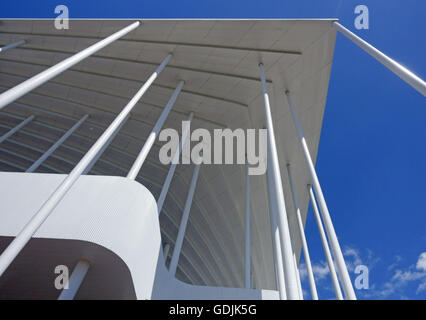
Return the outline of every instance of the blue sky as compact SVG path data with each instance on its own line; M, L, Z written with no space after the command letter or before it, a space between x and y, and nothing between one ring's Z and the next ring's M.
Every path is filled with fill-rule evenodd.
M353 266L362 263L369 267L370 290L357 290L358 298L409 299L426 299L426 256L421 256L421 252L426 252L426 189L424 181L426 177L426 107L425 98L343 36L338 35L324 119L317 164L317 169L341 244L344 249L353 279ZM334 0L262 1L243 0L163 1L36 1L1 1L0 6L0 17L34 17L53 18L55 5L67 4L72 18L314 18L339 18L341 23L375 46L419 75L422 79L426 79L426 38L425 1ZM330 279L324 275L324 258L312 212L308 212L307 235L311 253L317 273L320 298L332 298ZM360 4L368 5L370 17L370 28L366 30L354 30L354 8ZM304 288L309 298L307 283L304 279Z

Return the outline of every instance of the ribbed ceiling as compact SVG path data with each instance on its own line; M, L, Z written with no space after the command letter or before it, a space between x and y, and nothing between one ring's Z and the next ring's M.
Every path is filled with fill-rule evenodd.
M216 20L189 21L179 20L147 20L139 28L16 101L0 111L0 136L30 115L35 115L35 119L0 145L0 171L24 171L85 114L89 114L88 120L38 168L37 172L52 173L69 173L72 169L168 53L174 53L170 63L136 106L130 117L106 151L92 169L90 174L125 176L180 79L185 80L185 86L164 126L181 131L181 121L186 119L191 111L196 114L191 128L259 128L264 126L258 64L264 62L273 101L278 103L277 92L280 84L295 89L295 102L301 106L301 113L317 105L312 116L302 118L302 124L312 121L306 134L310 139L312 153L316 154L327 89L335 36L329 20L308 21L286 20L242 20L238 21ZM243 287L244 257L244 196L245 168L240 165L203 165L201 170L176 276L184 281L196 284ZM51 20L2 20L0 24L0 47L25 38L27 44L0 54L0 92L3 92L45 69L128 25L131 21L107 20L71 20L69 30L56 30ZM252 190L252 277L256 288L275 288L265 177L253 177ZM193 165L179 165L160 218L163 241L171 245L170 255L176 238L193 169ZM169 168L160 163L158 155L162 143L157 140L137 178L157 199ZM286 143L287 135L281 130L295 130L287 125L282 128L278 125L277 133L280 137L280 158L283 168L292 157L285 151L294 149L295 142ZM301 172L301 181L296 188L302 193L306 178ZM275 120L288 119L277 109L274 114ZM303 194L300 198L303 203L302 212L306 214L307 198ZM295 171L303 164L295 157Z

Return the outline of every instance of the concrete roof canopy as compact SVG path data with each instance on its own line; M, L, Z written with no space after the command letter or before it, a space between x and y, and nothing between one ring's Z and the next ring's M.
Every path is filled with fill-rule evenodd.
M66 131L85 114L91 115L84 124L38 168L37 172L54 173L69 173L76 164L166 56L173 52L172 59L137 105L113 142L92 169L90 174L125 176L179 81L184 79L185 85L163 127L181 131L181 123L194 111L194 120L190 129L243 128L261 128L265 127L263 97L260 81L259 63L264 63L274 123L284 190L291 231L297 230L293 203L288 182L286 166L290 164L295 176L295 188L300 202L302 217L306 219L308 204L307 184L311 183L284 92L290 91L313 158L316 158L332 62L336 33L331 20L144 20L140 27L12 103L0 111L0 136L31 114L36 119L0 145L0 171L24 171ZM244 254L245 170L243 165L203 165L201 170L176 276L185 282L211 286L244 287ZM0 93L5 91L92 44L130 24L131 20L71 20L69 30L56 30L52 20L1 20L0 25L0 46L25 39L27 44L2 53L0 57ZM251 177L251 231L252 276L254 288L275 289L275 278L265 175ZM160 220L163 241L169 243L173 249L194 165L178 165ZM157 199L168 170L157 157L163 143L157 140L137 178ZM293 240L296 252L300 252L300 241L296 236Z

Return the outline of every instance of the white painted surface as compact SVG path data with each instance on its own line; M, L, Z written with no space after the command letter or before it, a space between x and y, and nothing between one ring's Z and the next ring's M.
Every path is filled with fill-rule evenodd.
M191 129L227 127L258 128L264 125L263 105L259 77L258 63L263 61L270 92L272 115L277 137L278 153L284 190L289 190L285 165L289 161L294 169L296 191L299 196L301 215L305 221L308 199L306 185L311 183L288 109L284 92L286 88L294 93L295 107L302 123L312 157L315 163L332 61L336 31L332 26L334 20L146 20L143 25L82 62L24 96L3 111L9 115L24 118L33 113L41 121L37 128L19 142L43 151L44 143L50 145L60 137L51 127L64 131L83 115L90 112L91 118L65 144L68 149L57 152L47 159L45 165L59 172L67 172L90 146L139 88L141 79L146 79L169 52L173 52L173 58L151 88L134 109L130 118L91 172L106 175L125 175L160 115L179 79L185 80L185 86L163 126L180 130L181 120L186 120L189 112L196 112ZM186 236L189 244L182 248L181 277L186 273L190 281L199 282L201 276L209 285L244 286L244 267L245 171L243 166L204 166L201 172ZM24 36L29 42L24 46L2 53L2 69L0 73L0 93L16 85L131 23L131 21L89 21L73 20L73 27L58 35L51 21L7 20L0 25L0 45L20 41ZM265 288L275 288L273 261L265 178L251 176L251 225L253 286ZM161 224L164 240L173 245L192 172L192 166L177 166L162 213ZM169 170L158 162L158 152L161 144L156 142L138 176L157 198ZM293 212L290 193L286 191L285 198L288 212ZM296 218L289 213L290 230L297 230ZM0 124L11 126L11 117L1 116ZM15 144L20 155L26 156L27 148ZM295 251L300 253L300 243L294 242ZM301 55L284 52L288 50L301 51ZM19 167L24 160L14 162Z
M74 186L55 209L35 234L36 238L48 238L81 240L95 243L112 251L124 261L130 270L138 299L146 299L150 298L161 241L159 230L157 207L155 200L149 191L139 183L120 177L88 176L81 176ZM0 236L15 236L46 199L55 189L65 177L65 175L26 173L0 173L0 198Z
M136 294L137 299L238 299L275 299L278 292L266 290L253 290L213 287L193 286L182 282L172 277L165 267L164 256L160 254L161 239L156 202L150 192L143 186L137 182L121 177L93 176L81 176L72 188L36 233L35 238L80 240L94 243L110 250L123 260L129 269ZM9 173L1 172L0 178L0 237L14 236L31 217L35 211L66 176L62 175L30 173ZM96 287L90 289L95 291Z

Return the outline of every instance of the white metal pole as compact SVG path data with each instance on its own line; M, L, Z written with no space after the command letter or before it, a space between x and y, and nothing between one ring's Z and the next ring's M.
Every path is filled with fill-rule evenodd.
M409 70L374 47L364 40L353 33L338 22L334 22L333 26L339 31L362 49L373 57L381 63L414 88L423 95L426 96L426 82Z
M304 300L303 293L302 285L301 282L300 273L297 262L296 254L294 252L293 254L293 259L295 267L296 272L296 276L298 288L299 299L302 300Z
M160 65L129 102L106 130L85 155L71 172L63 181L52 194L3 252L0 256L0 277L33 235L62 199L67 192L77 180L85 169L97 154L126 117L132 110L136 104L158 75L162 71L172 55L168 55Z
M311 294L313 300L318 300L318 295L315 282L313 271L306 239L306 235L305 235L303 222L301 216L299 204L297 195L294 187L294 183L291 171L290 165L288 163L287 168L289 178L289 182L292 194L294 206L295 207L297 223L302 244L302 247L306 265Z
M245 199L245 288L251 288L251 259L250 236L250 182L249 167L250 166L246 165L246 187L245 192L246 190Z
M356 297L350 278L338 240L326 203L313 163L300 123L297 117L289 91L286 91L287 98L293 119L294 123L295 124L306 162L318 200L327 233L329 237L331 247L335 259L338 272L346 298L354 301Z
M272 174L272 170L267 170L268 199L269 203L269 212L271 231L274 259L274 263L276 279L277 288L280 294L280 299L285 300L287 299L285 283L284 271L282 253L280 241L280 235L277 222L277 215L276 202L273 190L274 190ZM271 157L269 147L267 149L267 168L271 168L270 161Z
M280 298L282 300L287 300L287 296L285 282L284 270L282 254L280 239L280 235L278 225L276 219L276 211L273 215L275 216L274 221L273 243L274 247L274 252L276 256L275 261L275 271L278 284L277 287L279 288Z
M31 115L16 126L0 137L0 144L18 131L27 124L34 119L34 115Z
M325 232L322 223L318 208L316 202L311 186L308 186L310 199L314 213L315 219L317 224L321 239L322 245L324 250L332 281L333 286L336 296L337 300L343 300L343 296L340 287L337 275L334 264L328 244Z
M162 208L168 192L171 182L172 181L177 164L179 162L179 158L186 140L189 133L190 126L187 126L182 134L182 137L179 146L175 153L167 175L157 202L157 206L158 214L160 215L162 211ZM191 112L188 118L189 124L191 124L194 114L195 113Z
M169 243L166 243L164 247L163 253L164 255L165 260L167 259L170 248L170 247Z
M73 300L85 277L89 269L90 265L88 261L84 260L80 260L75 267L69 279L68 284L68 289L64 289L62 290L60 296L59 294L58 300Z
M89 116L87 113L85 116L84 116L75 124L57 141L41 156L25 171L27 172L34 172L51 154L70 136L80 127Z
M177 86L164 109L151 132L139 154L132 166L127 176L127 178L134 180L137 176L146 158L154 143L156 138L160 131L168 115L184 85L184 81L180 80Z
M14 87L1 94L0 95L0 109L12 102L44 83L63 72L94 53L120 38L136 28L141 24L137 21L117 32L74 55L47 69Z
M96 155L85 169L81 175L85 175L89 174L94 165L96 164L99 159L115 138L117 136L121 129L123 127L130 117L129 113L126 117L115 130L114 132L108 139Z
M182 247L186 229L190 211L192 204L194 194L199 174L200 166L201 165L197 164L194 169L189 189L180 225L177 237L175 243L169 268L169 270L173 276L175 275Z
M263 64L259 64L261 76L265 108L265 117L268 134L268 147L270 147L271 165L273 165L266 170L272 170L272 174L275 199L277 204L278 224L280 236L284 270L287 298L291 300L299 298L296 277L296 272L292 256L293 253L289 228L286 210L280 170L273 125L272 117L270 108L269 97L267 90Z
M25 40L22 40L18 41L14 43L12 43L8 45L4 46L0 48L0 53L4 52L10 49L17 47L26 43L26 41Z

